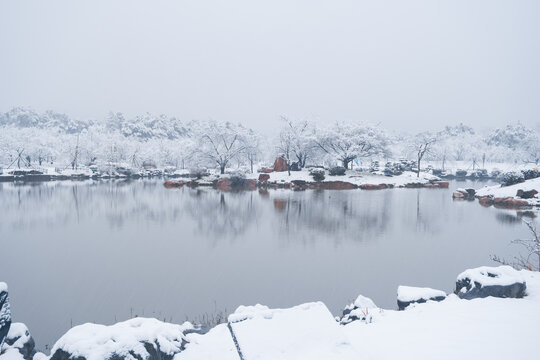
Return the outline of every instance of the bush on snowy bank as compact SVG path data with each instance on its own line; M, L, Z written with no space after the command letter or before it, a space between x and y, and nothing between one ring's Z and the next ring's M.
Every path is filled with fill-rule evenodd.
M359 295L355 301L351 304L346 306L343 311L342 316L340 319L340 324L345 325L354 321L360 321L366 323L371 323L373 320L373 316L380 310L370 298Z

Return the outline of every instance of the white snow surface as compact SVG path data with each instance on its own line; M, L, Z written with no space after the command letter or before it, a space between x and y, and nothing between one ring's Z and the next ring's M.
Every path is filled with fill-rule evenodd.
M397 300L404 302L408 302L423 299L427 300L431 298L440 297L438 296L446 297L446 293L443 291L430 288L426 287L417 287L403 286L399 286L397 292Z
M429 302L401 311L386 310L375 322L368 324L356 321L344 326L343 329L351 343L362 350L362 359L387 359L414 360L423 359L454 360L459 358L472 359L505 359L534 358L538 350L537 334L538 320L540 316L540 273L525 271L518 272L527 281L528 295L524 299L498 298L490 297L482 299L463 300L452 294L440 302Z
M365 309L378 308L371 298L369 298L362 295L359 295L353 303L354 307Z
M477 282L483 286L501 285L504 286L516 283L521 283L526 282L522 272L516 270L509 266L505 265L506 266L490 267L485 266L467 270L458 275L457 280L459 281L467 278L471 280L472 283Z
M76 357L82 356L89 360L102 360L115 353L130 359L135 359L128 351L133 351L144 358L149 355L141 341L153 343L157 341L162 352L171 355L180 351L183 338L183 331L193 328L191 324L187 322L181 325L166 323L150 318L135 318L109 326L88 323L72 328L56 342L51 352L51 355L60 348Z
M10 347L10 348L5 349L3 353L0 356L0 360L24 360L24 358L17 348Z
M360 359L360 355L350 343L343 331L343 327L337 323L325 305L319 302L300 305L287 309L270 309L264 305L242 306L237 309L235 313L229 316L229 322L245 360L281 360L310 359L314 360L323 359ZM219 325L207 334L203 335L188 334L190 342L186 347L185 351L175 356L175 360L194 359L233 359L238 360L239 356L227 325Z
M8 347L12 348L22 348L30 340L31 336L29 331L27 327L24 323L12 323L9 330L7 337L11 339L18 338L13 344ZM3 345L6 346L6 344Z
M5 291L7 292L8 291L8 287L6 283L4 282L0 282L0 292Z
M491 186L486 186L482 188L476 190L476 195L479 196L507 197L515 197L518 190L522 190L527 191L532 190L536 190L540 193L540 178L536 178L534 179L529 179L522 183L512 185L503 187L499 185ZM527 201L531 205L536 206L540 206L540 199L538 193L535 198L529 199L523 199L519 198L517 199Z
M325 306L320 303L310 303L287 309L271 309L260 305L239 308L228 320L235 321L232 325L246 360L261 359L346 359L350 357L357 359L396 359L405 360L432 359L453 360L457 358L493 360L515 358L533 358L537 351L537 329L540 316L540 272L515 271L511 273L527 282L527 297L520 299L490 297L471 300L464 300L451 293L444 301L419 304L404 311L388 310L370 310L374 315L373 321L355 321L343 326L334 321ZM217 326L205 335L188 334L189 342L185 351L175 356L175 360L192 359L239 359L226 324ZM487 268L505 275L509 269L505 267ZM362 297L359 306L373 306ZM465 272L478 273L477 268Z

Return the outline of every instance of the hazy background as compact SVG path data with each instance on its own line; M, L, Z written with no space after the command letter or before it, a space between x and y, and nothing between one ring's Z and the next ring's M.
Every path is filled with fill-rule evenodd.
M280 113L298 117L314 117L321 123L338 119L377 122L388 128L436 128L449 123L465 122L475 126L491 125L496 126L515 121L533 125L539 123L540 91L540 1L528 1L280 1L231 0L227 1L39 1L1 1L0 6L0 111L6 111L13 106L30 106L38 110L53 109L77 117L103 118L110 110L125 112L129 116L146 111L173 115L185 120L213 118L217 120L239 121L262 131L278 126Z

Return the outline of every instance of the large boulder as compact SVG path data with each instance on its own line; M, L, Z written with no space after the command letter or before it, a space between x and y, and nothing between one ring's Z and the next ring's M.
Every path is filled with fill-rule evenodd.
M403 310L411 304L416 303L424 303L428 301L443 301L446 297L446 293L443 291L430 288L422 287L399 286L398 289L397 299L398 309Z
M270 175L266 173L263 173L259 174L259 179L258 177L259 182L263 183L268 181L270 179Z
M526 293L526 283L521 273L509 266L489 267L484 267L486 266L467 270L458 275L456 282L456 289L455 293L461 298L465 299L484 298L490 296L504 298L522 298Z
M273 168L275 172L282 172L287 171L287 163L286 161L283 157L279 156L281 157L277 157L274 162L274 166Z
M529 199L534 198L537 193L538 195L538 191L534 189L533 190L525 191L521 189L520 188L517 192L516 196L521 198L524 199Z
M8 295L8 288L6 283L0 281L0 351L3 347L4 341L8 334L11 324L11 316L9 300Z
M58 340L52 349L50 360L143 360L171 360L177 354L184 350L188 341L186 336L191 333L205 333L207 329L199 327L195 327L189 322L179 325L162 322L156 319L146 318L135 318L109 326L88 323L74 327Z
M317 183L317 188L321 189L330 190L345 190L354 189L358 188L358 186L352 183L347 182L343 181L327 181L325 182L321 182Z
M1 350L0 355L0 360L2 360L2 355L11 355L7 358L18 358L27 360L31 360L36 352L35 349L35 343L26 325L22 323L12 323L9 331L4 341L4 345Z
M475 190L471 188L465 189L459 188L454 191L453 195L453 199L472 200L474 200L475 196Z
M372 323L374 314L377 314L379 308L375 304L370 298L360 295L359 295L353 303L346 306L343 311L342 316L340 319L340 324L345 325L350 323L354 321L358 321L366 323Z

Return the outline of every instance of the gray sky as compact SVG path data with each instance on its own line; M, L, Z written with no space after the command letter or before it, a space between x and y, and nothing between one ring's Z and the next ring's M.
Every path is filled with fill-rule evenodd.
M241 122L261 130L277 127L280 113L296 117L313 117L322 123L335 120L380 122L386 128L437 128L445 124L463 122L479 127L517 121L532 125L540 121L540 1L459 1L330 1L256 0L174 1L15 1L1 0L0 5L0 112L15 106L30 106L38 110L52 109L78 117L102 118L109 110L122 111L129 115L146 112L163 113L185 119L215 119Z

